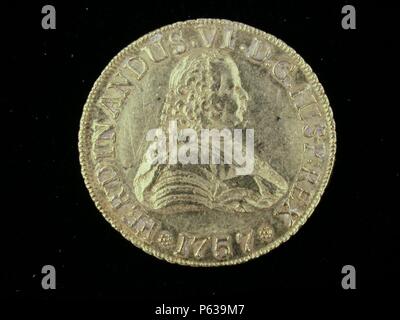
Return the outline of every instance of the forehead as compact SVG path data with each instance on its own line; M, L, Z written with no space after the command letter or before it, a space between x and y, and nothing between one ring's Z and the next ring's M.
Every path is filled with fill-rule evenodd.
M223 63L221 67L221 77L222 79L227 81L231 81L235 83L240 83L240 74L237 66L234 61L230 58L223 59Z

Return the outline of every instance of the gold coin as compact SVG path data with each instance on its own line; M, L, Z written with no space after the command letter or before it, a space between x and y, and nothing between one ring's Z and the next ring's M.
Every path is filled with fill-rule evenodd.
M271 35L241 23L214 19L199 19L168 25L143 36L121 51L108 65L95 83L85 104L79 134L80 161L85 182L97 207L108 221L127 239L146 252L170 262L194 266L216 266L237 264L265 254L287 240L303 225L318 203L328 181L333 165L336 145L334 121L327 97L315 74L297 53L283 42Z

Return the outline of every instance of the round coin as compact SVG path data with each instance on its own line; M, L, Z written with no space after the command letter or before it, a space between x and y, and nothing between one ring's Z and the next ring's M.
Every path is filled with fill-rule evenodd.
M271 35L241 23L215 19L197 19L165 26L140 38L121 51L108 65L93 86L83 110L79 135L80 162L85 183L97 207L108 221L127 239L146 252L170 262L194 266L216 266L237 264L265 254L287 240L302 226L314 210L327 184L333 166L336 144L334 121L327 97L315 74L297 53L283 42Z

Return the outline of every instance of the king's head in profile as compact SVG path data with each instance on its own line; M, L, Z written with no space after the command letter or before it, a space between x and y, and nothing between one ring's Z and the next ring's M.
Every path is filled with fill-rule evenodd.
M254 155L252 172L245 175L237 175L238 164L234 160L231 164L219 163L200 164L164 163L154 163L144 156L138 168L133 184L135 194L139 202L148 209L163 213L186 212L204 212L210 210L237 212L250 212L271 207L279 201L287 191L288 187L286 180L265 161ZM160 129L168 131L170 123L174 123L178 131L188 127L198 133L203 129L232 130L239 128L244 129L247 125L246 117L249 98L247 91L243 88L238 67L228 53L215 49L198 49L183 57L172 70L169 81L169 86L161 112ZM214 147L210 152L215 153ZM222 159L224 154L221 147Z

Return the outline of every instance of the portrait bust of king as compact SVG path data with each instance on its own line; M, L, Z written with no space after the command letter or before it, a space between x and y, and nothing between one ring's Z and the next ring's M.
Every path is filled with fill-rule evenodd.
M270 208L280 200L288 191L287 181L264 160L254 153L252 173L244 175L237 175L238 164L234 161L230 164L185 164L153 163L144 155L134 178L133 187L137 200L146 208L168 214L179 212L205 212L211 210L227 212L250 212ZM167 131L171 121L175 122L178 131L188 127L199 133L203 129L233 130L237 128L245 129L248 124L246 117L250 97L242 85L239 69L230 55L222 50L214 49L198 49L181 58L170 74L168 90L161 111L160 128ZM221 147L222 158L225 156Z

